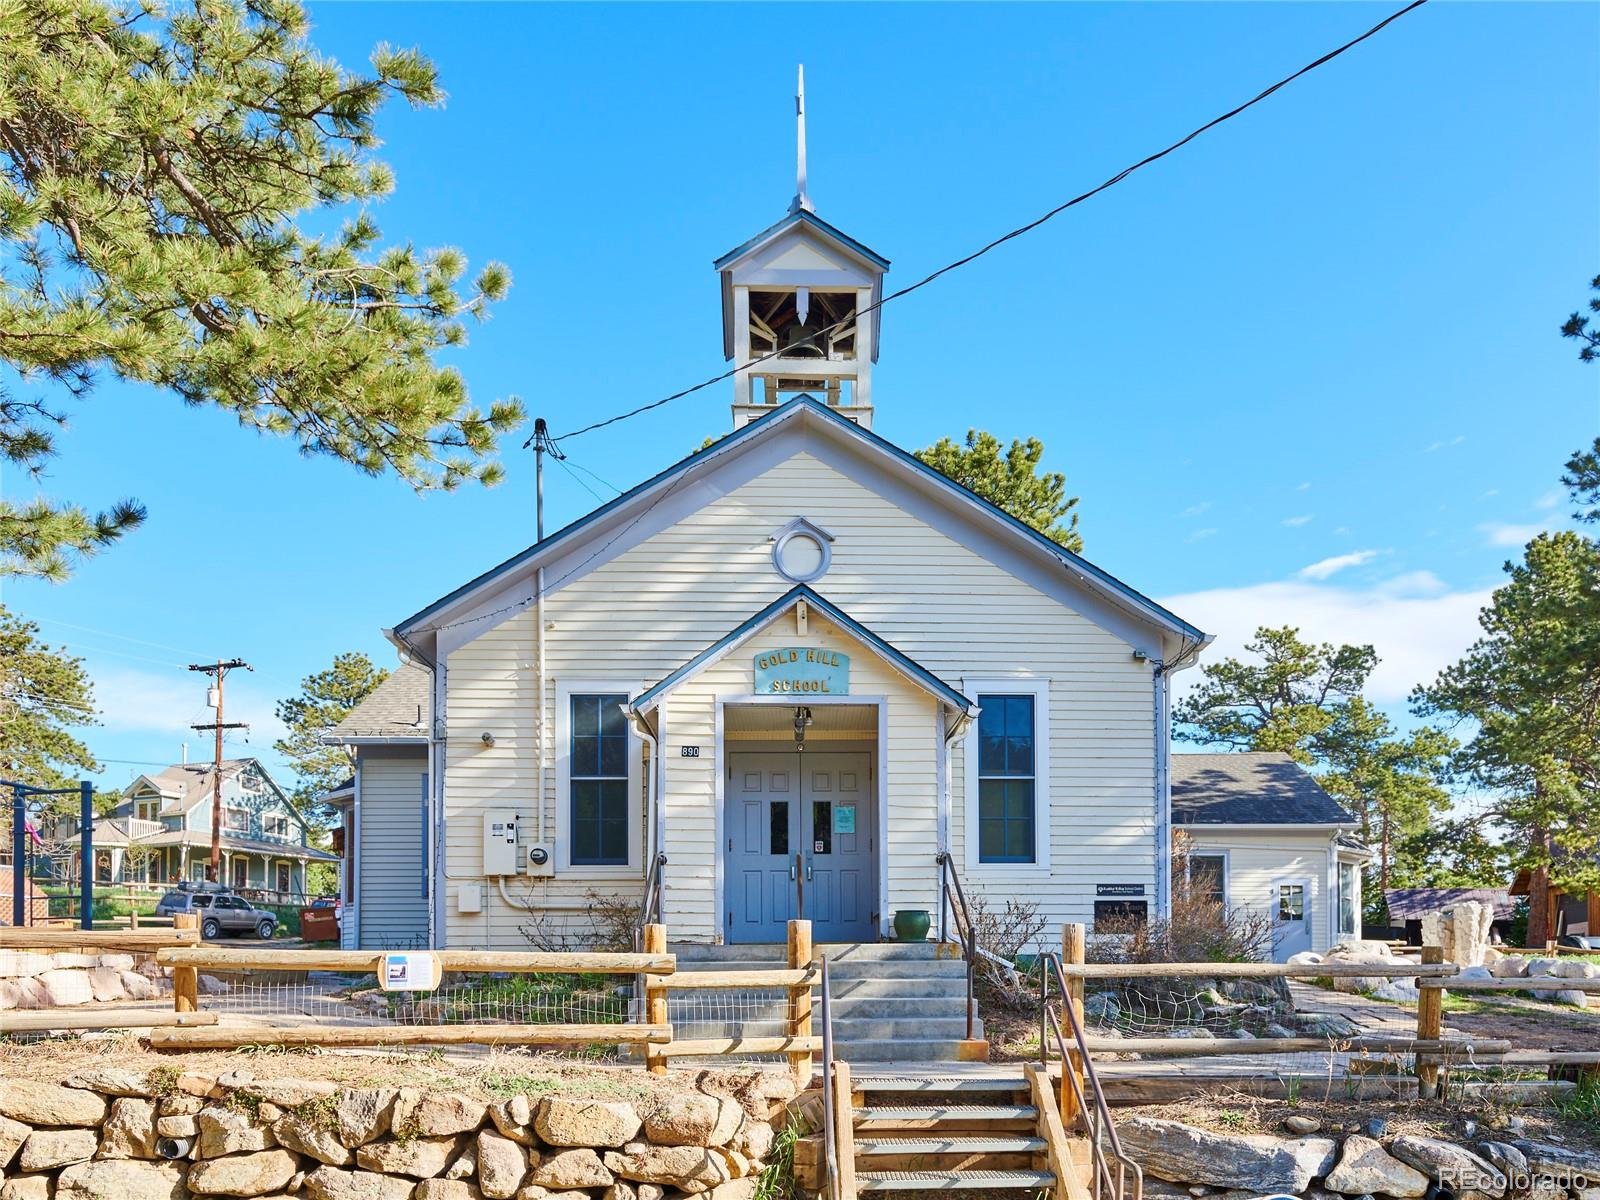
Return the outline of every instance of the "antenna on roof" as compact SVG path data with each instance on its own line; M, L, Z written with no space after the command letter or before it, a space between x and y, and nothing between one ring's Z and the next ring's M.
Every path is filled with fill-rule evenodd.
M791 214L801 211L814 212L814 206L807 193L806 135L804 85L804 67L801 63L798 68L798 75L796 101L797 121L797 185L796 194L789 208Z

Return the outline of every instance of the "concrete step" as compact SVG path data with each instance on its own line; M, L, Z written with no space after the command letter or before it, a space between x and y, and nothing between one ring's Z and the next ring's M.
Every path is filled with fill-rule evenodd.
M838 1040L835 1049L839 1058L849 1063L868 1062L958 1062L962 1039L958 1038L905 1038L869 1039L853 1042Z
M857 1190L861 1192L906 1191L959 1192L974 1190L1035 1190L1053 1187L1055 1180L1053 1173L1037 1170L988 1171L923 1171L857 1172Z
M913 959L884 959L880 960L856 960L835 964L830 960L830 979L837 984L844 981L865 978L881 978L965 981L965 964L957 960Z
M954 999L959 1005L965 996L965 982L962 976L915 977L907 978L869 976L858 978L830 978L832 996L837 1001L873 997L927 1000Z
M900 1019L842 1018L836 1015L833 1024L833 1034L836 1043L849 1044L872 1040L898 1040L906 1038L938 1038L961 1039L966 1037L966 1021L959 1013L952 1017L927 1016L914 1019Z
M908 1155L929 1156L1028 1153L1043 1151L1047 1146L1043 1138L1025 1134L935 1134L931 1135L889 1135L873 1137L857 1137L854 1142L858 1159L877 1156Z
M936 997L914 995L908 996L901 990L890 994L859 996L834 996L831 1007L835 1021L866 1018L889 1019L893 1018L908 1019L922 1017L962 1017L964 1013L964 997L960 995Z

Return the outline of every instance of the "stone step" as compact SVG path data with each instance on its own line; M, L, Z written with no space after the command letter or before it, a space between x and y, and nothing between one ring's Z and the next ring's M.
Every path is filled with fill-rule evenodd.
M927 1016L913 1019L842 1018L836 1015L833 1024L834 1039L839 1045L879 1040L898 1040L906 1038L949 1038L958 1040L966 1037L966 1020L959 1013L952 1017Z
M1055 1180L1053 1173L1037 1170L920 1171L857 1172L856 1180L858 1192L913 1191L953 1192L975 1190L1035 1190L1053 1187Z
M873 1106L855 1110L854 1127L858 1133L872 1132L886 1134L894 1130L909 1131L994 1128L1020 1130L1036 1128L1039 1110L1029 1105L999 1104L994 1105L932 1104L928 1105Z
M1043 1138L1022 1134L998 1134L980 1135L954 1134L936 1135L904 1136L857 1137L854 1142L858 1159L877 1156L906 1155L930 1156L1029 1153L1043 1151L1047 1145Z
M850 1063L869 1062L960 1062L961 1038L908 1038L870 1039L853 1042L838 1041L835 1048L838 1058ZM876 1090L857 1086L857 1090Z
M958 960L885 959L881 960L854 960L848 963L835 964L830 960L830 980L836 985L845 981L867 978L936 980L953 980L964 983L966 965Z
M965 997L965 980L960 976L897 978L870 976L858 978L830 978L831 992L835 1001L868 997L901 998L918 1001L952 999L956 1001L958 1007Z
M835 1021L863 1018L888 1019L892 1018L907 1019L922 1017L964 1017L964 997L960 995L945 997L909 996L896 991L893 995L833 996L831 1007Z

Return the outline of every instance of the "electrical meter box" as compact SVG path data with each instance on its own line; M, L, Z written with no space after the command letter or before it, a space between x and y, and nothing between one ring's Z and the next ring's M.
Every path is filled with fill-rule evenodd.
M517 815L514 810L495 809L485 811L483 815L483 871L486 876L510 876L518 874L519 866Z
M534 843L527 848L528 875L536 877L547 877L555 874L554 847L548 843Z

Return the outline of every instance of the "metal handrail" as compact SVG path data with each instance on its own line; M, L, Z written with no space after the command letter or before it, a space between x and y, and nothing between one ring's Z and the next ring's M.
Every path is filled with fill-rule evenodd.
M1042 955L1040 992L1041 1022L1040 1063L1048 1064L1049 1037L1052 1033L1062 1064L1062 1073L1076 1099L1077 1119L1087 1127L1093 1163L1093 1198L1099 1200L1103 1194L1110 1200L1143 1200L1143 1170L1122 1150L1076 1009L1071 998L1060 955L1052 952ZM1073 1067L1063 1027L1048 1003L1051 975L1056 979L1078 1059L1082 1066L1082 1079ZM1132 1191L1126 1189L1131 1175Z
M981 950L977 943L977 934L960 880L951 855L948 851L941 851L935 856L941 870L940 940L948 940L947 915L950 903L954 905L956 931L961 941L966 968L966 1039L970 1041L975 1037L975 981L977 961Z
M839 1173L833 1160L838 1116L834 1110L834 1076L831 992L828 958L825 953L820 956L820 975L822 1034L823 1150L822 1165L827 1194L831 1200L841 1200Z
M668 862L667 855L660 851L650 862L646 874L643 893L634 932L634 951L642 951L644 929L646 925L660 922L662 915L662 892L664 873L661 869Z

